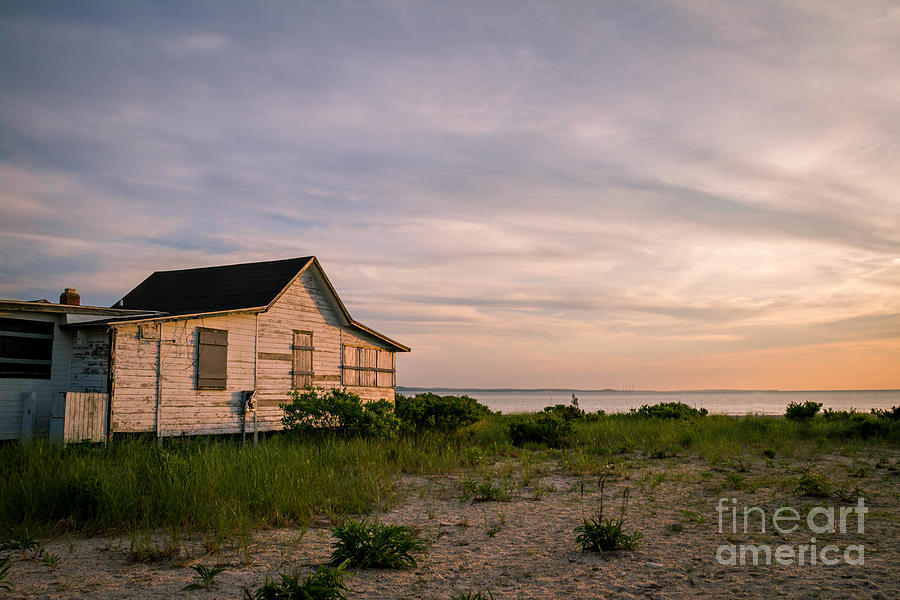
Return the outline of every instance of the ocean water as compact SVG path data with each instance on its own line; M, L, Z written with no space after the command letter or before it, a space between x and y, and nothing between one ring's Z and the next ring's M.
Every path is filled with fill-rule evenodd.
M608 413L626 412L632 408L664 402L681 402L696 408L706 408L710 413L734 415L756 414L771 415L783 415L789 402L820 401L826 409L869 411L873 408L887 409L900 404L900 390L856 391L688 391L666 392L576 390L552 389L528 390L502 390L423 388L406 388L398 387L397 391L405 395L413 395L424 392L432 392L440 394L467 395L477 399L491 409L508 413L540 411L544 406L570 402L572 394L576 395L582 409L591 412L602 409Z

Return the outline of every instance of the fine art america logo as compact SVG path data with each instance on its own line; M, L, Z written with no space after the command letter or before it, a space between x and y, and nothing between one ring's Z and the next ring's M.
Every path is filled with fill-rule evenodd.
M784 505L770 514L760 506L744 506L739 509L736 498L720 498L716 507L718 519L718 532L722 535L727 529L733 534L754 532L767 533L767 525L771 524L770 533L790 534L799 531L803 525L809 532L809 542L797 545L741 544L723 544L716 549L716 561L722 565L771 565L775 563L781 565L836 565L842 561L849 565L864 566L864 545L851 543L843 548L833 544L822 545L815 536L838 533L846 533L854 524L857 534L864 534L865 524L865 515L869 510L865 505L864 499L859 497L856 506L827 507L819 506L811 508L803 519L796 509Z

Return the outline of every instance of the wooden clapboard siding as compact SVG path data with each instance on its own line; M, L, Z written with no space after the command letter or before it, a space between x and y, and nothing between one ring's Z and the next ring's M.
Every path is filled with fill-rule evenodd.
M292 356L293 331L311 331L314 350L312 359L313 387L334 387L340 385L341 318L335 308L328 292L321 285L312 268L302 272L268 311L259 315L259 351L265 355L259 359L258 387L260 406L259 419L265 414L265 421L275 420L280 427L281 412L277 405L287 402L292 388L292 364L290 360L274 360L264 356L268 354L281 354Z
M254 389L255 365L256 315L251 313L238 313L224 316L195 318L159 323L158 340L142 337L139 325L120 327L117 331L115 354L115 368L116 378L112 409L113 432L159 431L162 436L233 432L241 431L242 391ZM200 328L228 330L227 381L224 390L197 390L197 364ZM156 420L157 393L160 397L159 424ZM161 379L157 380L157 370L161 371Z
M110 347L109 334L104 330L95 330L85 329L72 334L72 349L70 373L69 391L88 392L105 392L108 384L108 368Z

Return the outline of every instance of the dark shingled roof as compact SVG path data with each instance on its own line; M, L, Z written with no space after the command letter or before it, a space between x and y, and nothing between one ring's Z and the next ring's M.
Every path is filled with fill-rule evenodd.
M119 308L158 311L173 314L189 314L233 310L267 306L285 287L314 257L308 256L282 260L189 269L155 272L122 298L114 307Z

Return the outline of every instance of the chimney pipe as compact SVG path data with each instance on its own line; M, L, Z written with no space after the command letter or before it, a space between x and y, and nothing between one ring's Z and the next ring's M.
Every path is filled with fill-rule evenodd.
M64 305L79 306L80 304L80 296L75 288L65 288L63 292L60 296L59 303Z

